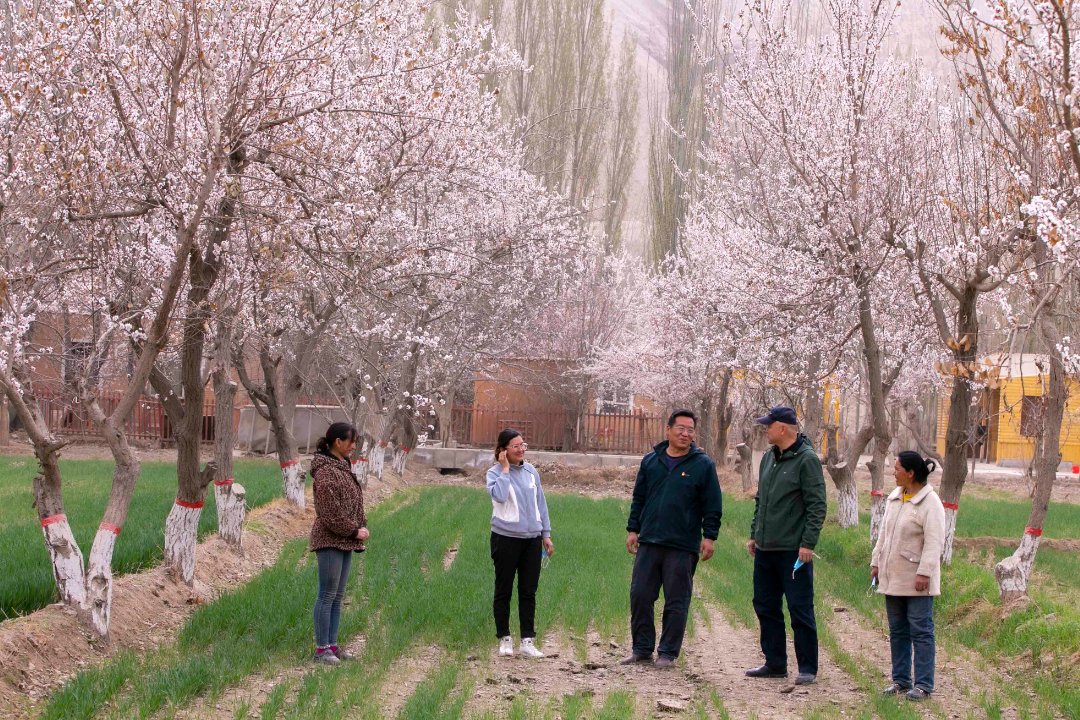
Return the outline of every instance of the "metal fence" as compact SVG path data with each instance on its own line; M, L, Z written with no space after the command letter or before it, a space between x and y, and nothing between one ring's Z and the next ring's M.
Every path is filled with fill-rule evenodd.
M665 418L640 411L601 413L587 413L575 417L561 410L538 410L529 408L503 409L469 406L457 406L452 410L449 437L455 444L481 447L494 446L498 433L503 429L509 427L519 430L532 449L541 450L643 454L664 438Z
M93 422L85 405L79 397L69 394L39 393L36 397L47 425L54 434L62 436L99 437L99 430ZM136 441L168 443L174 440L171 423L160 401L156 398L143 396L136 404L131 414L124 422L124 428L128 438ZM210 443L214 441L214 402L208 401L203 404L201 442ZM106 415L111 414L119 403L122 396L117 393L99 395L99 402Z

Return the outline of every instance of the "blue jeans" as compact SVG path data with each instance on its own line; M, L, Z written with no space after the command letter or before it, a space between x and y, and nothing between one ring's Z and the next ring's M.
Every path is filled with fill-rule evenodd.
M912 657L914 649L914 685L931 694L934 689L935 657L935 644L933 614L933 596L897 596L885 595L886 609L889 624L893 682L904 688L912 688Z
M693 580L698 560L697 554L674 548L644 543L639 545L633 568L630 591L632 646L636 657L651 657L656 641L654 606L662 587L665 598L662 619L662 632L657 652L659 656L675 660L680 654L693 590Z
M786 598L793 633L794 647L799 673L816 675L818 671L819 652L814 609L814 567L811 561L793 573L794 563L798 556L798 550L763 551L757 550L754 557L753 582L753 606L760 624L760 642L766 665L778 672L787 672L787 650L783 603Z
M321 648L337 644L337 639L341 608L352 561L352 551L344 551L331 548L315 550L317 558L319 587L314 609L314 622L316 646Z

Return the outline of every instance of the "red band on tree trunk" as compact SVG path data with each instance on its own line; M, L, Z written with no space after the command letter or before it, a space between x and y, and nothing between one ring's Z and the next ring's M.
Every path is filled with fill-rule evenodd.
M49 525L57 523L62 521L66 521L66 515L62 513L61 514L57 514L41 519L40 523L43 528Z
M365 457L359 457L356 462L367 462L367 458Z
M944 508L955 511L957 511L959 506L958 503L943 502L942 504Z
M885 492L883 490L871 489L870 491L870 495L876 497L880 497L885 495Z
M200 501L193 503L182 500L178 498L175 500L175 504L182 507L190 509L200 509L204 506L204 502Z
M99 530L105 530L111 532L115 535L119 535L122 529L118 526L107 522L102 522L99 526Z
M411 448L407 447L403 447L402 446L401 451L407 454L408 453L411 451Z
M217 481L214 482L215 486L227 486L233 484L234 479L230 477L223 480Z
M299 459L293 459L281 463L280 465L282 469L290 467L299 464Z
M1040 537L1042 534L1042 528L1029 527L1025 527L1025 534L1030 535L1034 537Z
M384 448L388 446L388 442L384 441L380 441L378 446Z

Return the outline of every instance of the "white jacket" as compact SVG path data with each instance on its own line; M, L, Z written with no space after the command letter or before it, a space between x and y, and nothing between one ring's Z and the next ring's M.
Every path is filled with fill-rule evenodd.
M943 505L931 485L927 484L908 502L902 501L902 489L898 487L887 497L884 516L877 541L872 554L871 565L878 568L878 592L885 595L902 596L940 595L940 564L945 532L945 515ZM928 590L920 592L915 590L916 574L930 577Z

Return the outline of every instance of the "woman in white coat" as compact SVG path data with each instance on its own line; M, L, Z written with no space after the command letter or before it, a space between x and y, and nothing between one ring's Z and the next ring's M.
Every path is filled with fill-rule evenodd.
M877 580L878 592L885 596L890 632L892 667L892 683L882 692L887 695L903 694L910 700L925 700L934 692L935 644L933 613L933 598L940 594L940 564L945 528L945 513L940 498L926 480L936 465L912 450L899 453L894 466L894 476L897 487L887 498L884 516L871 561L871 578Z

